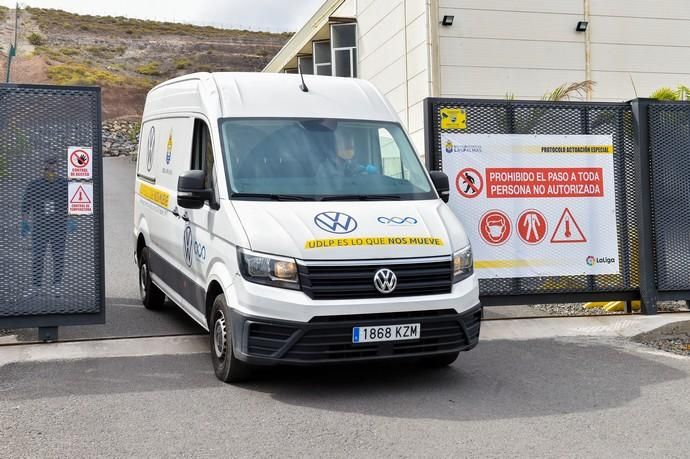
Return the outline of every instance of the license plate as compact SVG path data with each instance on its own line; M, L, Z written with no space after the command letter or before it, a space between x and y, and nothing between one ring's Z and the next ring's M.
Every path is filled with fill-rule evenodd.
M417 324L389 325L362 327L353 327L352 342L355 343L376 342L393 341L419 339L421 326L418 322Z

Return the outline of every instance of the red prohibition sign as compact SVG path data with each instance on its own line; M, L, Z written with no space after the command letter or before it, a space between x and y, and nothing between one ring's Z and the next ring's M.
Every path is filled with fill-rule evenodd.
M470 168L465 168L460 171L456 178L456 189L463 197L470 198L474 198L480 195L483 189L483 179L480 173L476 169Z
M483 240L488 244L494 246L504 245L510 238L512 233L512 224L510 219L507 214L499 210L492 210L487 212L481 217L479 225L479 233Z
M75 150L70 156L70 161L73 166L77 168L82 168L87 167L90 161L90 155L83 150Z
M540 211L534 209L530 209L521 213L517 221L517 231L521 240L527 244L534 245L541 243L546 237L548 230L548 224L546 219Z

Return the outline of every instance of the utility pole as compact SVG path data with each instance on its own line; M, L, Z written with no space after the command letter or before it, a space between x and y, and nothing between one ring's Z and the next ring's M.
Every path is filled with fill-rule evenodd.
M15 20L14 43L10 44L8 55L7 71L6 78L6 82L9 83L10 81L12 60L16 55L17 50L18 34L19 5L16 2L15 11Z

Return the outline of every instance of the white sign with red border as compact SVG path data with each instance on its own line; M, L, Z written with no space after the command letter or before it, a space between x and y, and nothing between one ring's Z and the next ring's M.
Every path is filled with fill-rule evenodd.
M67 153L68 175L68 179L79 179L90 180L92 179L93 163L93 147L84 147L70 146Z
M499 278L619 274L619 269L613 151L613 141L611 135L512 135L443 133L441 140L443 148L443 169L453 183L449 205L465 226L473 247L476 271L479 278Z
M93 183L77 182L69 182L68 187L68 199L69 215L93 215Z

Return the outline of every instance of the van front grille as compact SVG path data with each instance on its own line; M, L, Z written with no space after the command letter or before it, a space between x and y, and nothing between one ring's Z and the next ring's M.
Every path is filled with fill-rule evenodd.
M325 266L311 265L299 265L299 273L302 289L310 298L318 300L339 299L351 299L385 297L422 296L450 293L452 289L452 261L447 261L436 262L399 264L388 264L384 262L376 264ZM391 294L381 294L374 285L374 275L381 268L387 268L393 271L397 278L397 286Z

